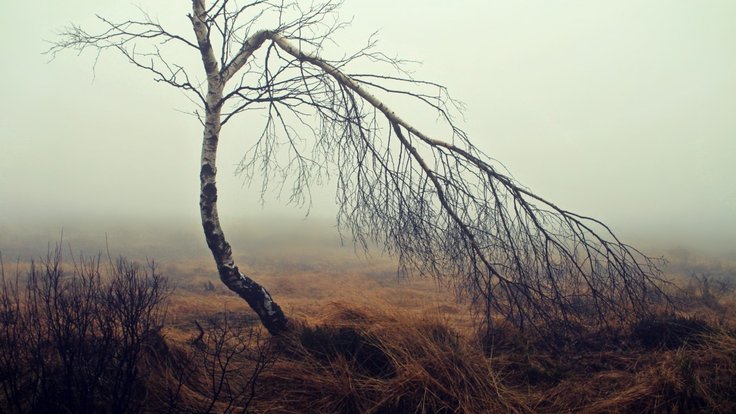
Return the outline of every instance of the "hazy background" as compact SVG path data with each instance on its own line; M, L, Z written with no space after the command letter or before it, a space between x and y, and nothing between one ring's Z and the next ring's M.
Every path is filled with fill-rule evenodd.
M423 63L411 67L417 77L445 83L454 97L468 105L463 126L475 144L503 163L520 182L565 208L604 220L626 240L661 249L680 246L722 254L736 251L736 4L733 0L541 1L489 1L347 0L342 15L354 22L335 39L346 52L361 47L370 33L380 29L381 51ZM0 69L3 97L0 101L0 250L33 254L64 228L65 236L81 245L104 245L106 232L118 251L147 252L164 242L196 255L206 251L198 220L198 178L201 129L194 117L183 115L194 107L179 91L153 82L148 74L132 68L116 55L103 55L93 72L94 55L67 53L50 62L45 52L58 29L72 22L94 27L94 13L117 19L137 13L135 7L118 0L6 2L0 15L2 63ZM273 239L264 223L279 222L281 237L320 230L332 231L333 188L317 191L310 217L269 197L262 208L256 189L242 188L242 180L231 173L256 132L241 126L224 130L220 155L220 208L226 232L244 231L254 243ZM190 38L189 0L136 3ZM434 123L433 116L410 118L416 126ZM197 55L181 58L198 66ZM191 70L202 78L200 65Z

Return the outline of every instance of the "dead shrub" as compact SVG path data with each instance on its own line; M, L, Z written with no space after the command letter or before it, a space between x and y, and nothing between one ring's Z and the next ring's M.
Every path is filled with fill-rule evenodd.
M63 412L86 413L106 412L115 413L138 412L146 405L146 394L141 382L147 371L139 362L148 341L163 325L166 298L169 292L167 281L157 270L153 261L145 267L121 258L110 264L104 276L99 258L80 258L70 266L63 264L59 247L48 252L46 259L32 262L23 277L19 265L13 277L6 277L4 266L0 266L1 285L0 296L0 365L0 406L12 413L56 413Z

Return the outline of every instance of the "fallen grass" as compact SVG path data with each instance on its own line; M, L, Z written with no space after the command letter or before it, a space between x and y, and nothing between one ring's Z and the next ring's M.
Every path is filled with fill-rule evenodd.
M509 412L522 413L553 413L564 412L597 413L646 412L678 413L699 412L732 413L736 407L736 336L722 328L691 334L676 346L667 343L672 337L663 334L659 346L643 345L635 331L611 333L606 338L582 339L575 345L553 349L544 348L539 341L527 334L504 332L492 355L488 355L476 340L453 329L440 312L421 315L396 308L375 308L343 302L327 304L317 322L300 324L287 336L276 340L280 359L259 378L259 392L252 408L253 412L284 413L471 413Z
M259 277L289 313L294 326L290 333L277 339L262 335L245 303L222 287L205 264L191 259L169 269L169 277L177 287L169 300L166 326L148 339L140 365L145 377L146 412L236 412L271 413L556 413L697 412L736 413L736 337L733 295L715 298L697 293L686 297L689 311L678 315L662 315L635 325L599 333L582 329L577 336L564 338L519 331L499 321L491 342L484 343L476 332L466 304L456 302L450 293L430 281L398 281L389 261L349 264L339 255L300 270L295 261L285 270L280 268ZM228 319L235 330L221 330L223 336L198 338L197 322L203 326ZM221 378L228 380L217 395L212 394ZM225 365L221 359L229 348L234 354ZM342 263L331 267L331 260Z
M583 356L588 359L587 364L581 364L577 371L553 386L537 391L535 411L552 412L614 413L625 412L644 412L683 413L698 412L733 413L736 409L736 341L732 334L720 332L707 335L698 345L687 345L674 349L634 350ZM605 370L594 365L607 364Z
M530 332L521 332L500 323L492 343L483 345L474 328L466 305L457 302L442 287L427 281L397 281L390 262L354 267L313 266L309 271L277 272L264 276L264 282L288 309L295 324L291 334L273 341L279 355L275 364L259 376L259 390L250 407L250 412L277 413L481 413L493 412L548 413L703 412L736 413L736 337L733 324L733 296L718 298L718 312L695 295L688 298L692 305L686 314L660 316L637 325L604 332L581 331L577 337L553 338ZM225 303L230 311L249 312L242 305L226 301L233 296L219 288L214 292L202 292L201 281L181 292L183 302L170 313L206 316L223 310L214 308ZM187 324L183 324L175 343L185 339Z
M265 401L259 407L266 412L299 413L304 412L335 413L394 413L398 412L439 413L528 412L521 394L505 386L491 360L485 357L480 349L467 341L438 315L419 316L403 311L370 308L346 303L333 303L328 306L318 325L301 325L283 341L284 358L264 375Z

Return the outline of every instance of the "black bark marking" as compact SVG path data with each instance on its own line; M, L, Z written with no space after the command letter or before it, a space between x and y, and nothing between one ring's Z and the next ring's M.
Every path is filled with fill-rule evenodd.
M211 203L213 203L217 201L217 189L215 184L213 183L206 183L202 189L202 195L204 196L205 200Z
M209 164L205 164L201 166L200 175L200 179L204 180L204 179L215 176L216 172L216 170Z

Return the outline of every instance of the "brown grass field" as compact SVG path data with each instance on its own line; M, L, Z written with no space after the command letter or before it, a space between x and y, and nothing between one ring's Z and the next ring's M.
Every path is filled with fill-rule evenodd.
M329 243L309 243L307 248L286 242L275 251L270 243L235 260L248 265L243 269L265 285L291 318L293 330L282 338L271 338L258 327L246 305L221 285L207 255L192 255L162 262L159 268L173 289L164 302L166 314L162 324L145 337L136 365L133 412L372 413L620 413L645 413L736 412L736 267L732 261L673 256L666 270L681 288L674 294L682 304L680 313L663 315L635 326L620 326L616 331L594 332L583 329L572 338L546 338L531 332L519 332L498 322L499 328L490 343L481 343L468 305L454 296L453 289L431 280L398 279L395 261L381 256L369 258ZM0 393L0 412L33 412L30 402L12 403ZM4 279L8 280L23 264L9 266L6 259ZM87 408L85 412L109 412L105 401ZM5 353L21 352L5 342ZM4 371L3 387L10 376Z
M621 327L620 332L588 333L550 347L540 338L508 329L501 332L490 349L484 349L476 335L470 310L455 298L451 290L428 280L397 280L393 263L388 260L357 264L355 259L332 257L325 264L301 272L288 265L262 278L299 326L293 337L279 340L275 346L289 351L261 376L253 411L278 413L331 412L411 413L560 412L736 412L736 340L733 291L703 294L695 281L685 290L690 302L686 314L665 316L643 327ZM227 310L237 314L249 312L239 299L217 286L214 292L204 292L205 276L194 277L173 295L169 307L172 325L163 336L173 343L183 343L193 334L191 320ZM340 334L355 331L376 352L365 357L388 361L390 375L366 373L352 351L340 352ZM315 328L324 346L338 348L327 358L305 346L303 330L314 332ZM681 285L688 287L688 281L681 275Z

